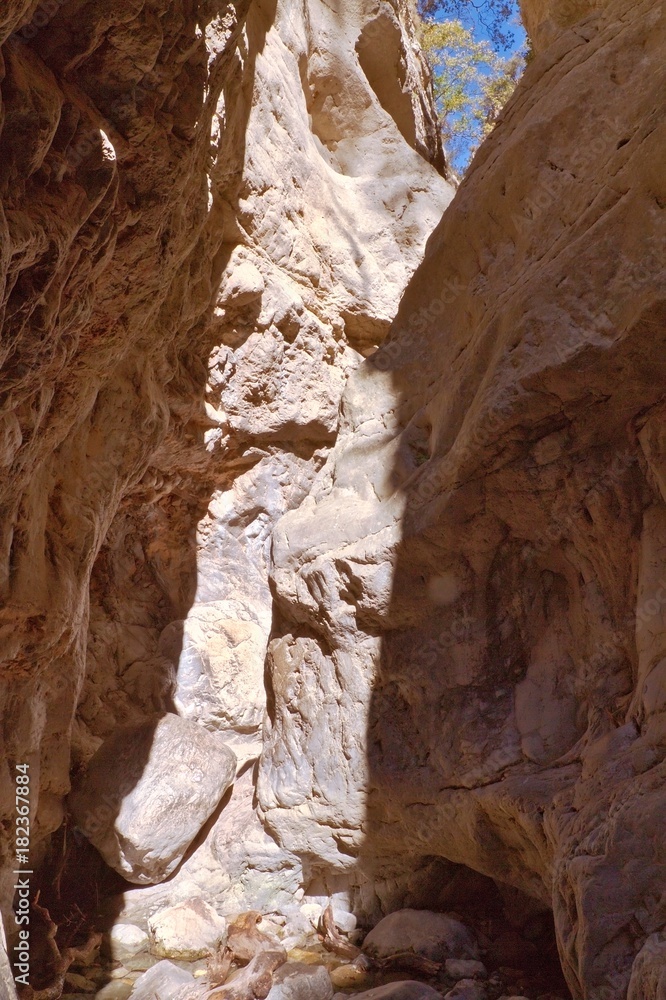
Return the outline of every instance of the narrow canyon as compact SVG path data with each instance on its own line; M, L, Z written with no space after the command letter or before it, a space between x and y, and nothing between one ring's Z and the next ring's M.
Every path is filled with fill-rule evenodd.
M446 158L412 0L5 0L0 11L0 894L0 1000L344 1000L666 1000L666 13L660 0L520 0L531 51L523 77L461 180Z

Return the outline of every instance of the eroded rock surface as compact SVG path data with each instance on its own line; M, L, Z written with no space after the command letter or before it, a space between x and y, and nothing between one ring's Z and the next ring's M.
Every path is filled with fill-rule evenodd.
M13 1L0 12L2 55L0 149L2 319L0 626L3 830L14 822L13 763L30 763L34 864L63 817L70 780L93 783L96 750L121 730L175 712L205 740L231 745L240 765L232 796L188 858L182 855L222 795L218 772L176 850L163 854L148 878L174 878L110 900L115 917L146 927L155 910L202 896L218 913L279 910L303 922L301 908L335 904L365 917L424 901L455 862L526 891L554 912L563 967L576 1000L661 998L665 710L663 549L666 536L664 425L664 19L655 0L524 0L537 54L495 132L483 148L428 245L427 257L401 296L452 196L408 4L262 0L217 5L179 0L126 0L121 4ZM3 907L8 911L14 879L11 839L2 834ZM106 855L122 872L145 879L144 859L123 860L116 844ZM192 981L162 962L166 991L190 988ZM423 997L429 986L380 987ZM153 830L140 850L160 850Z
M666 995L666 940L663 934L653 934L648 938L638 955L634 964L627 994L628 1000L662 1000Z
M117 730L102 745L91 760L84 776L76 782L68 800L73 818L79 829L98 850L107 863L131 882L142 884L162 882L175 871L191 843L215 810L234 781L237 761L235 755L219 738L192 722L169 713L155 722Z
M259 755L266 696L262 667L273 615L267 565L272 526L307 495L337 433L339 400L348 374L384 335L431 231L452 196L409 10L403 3L332 8L323 2L219 4L134 0L112 8L72 0L44 5L17 0L0 12L2 51L2 280L3 326L1 618L3 752L2 815L13 817L13 773L5 762L26 761L31 765L35 863L49 833L61 824L71 768L80 772L109 734L173 710L236 743L242 763ZM255 847L257 819L236 836L236 852ZM11 897L10 842L3 841L4 907ZM283 891L292 885L290 853L278 848ZM379 44L392 57L385 75L371 61Z
M635 953L664 923L665 860L658 846L664 821L663 586L664 488L662 384L666 361L664 281L664 18L659 4L612 2L596 8L541 48L428 245L426 258L410 284L387 342L353 374L343 395L341 433L314 489L298 510L285 515L274 533L272 571L280 619L268 656L275 708L267 731L258 787L263 817L286 847L316 853L323 866L370 871L370 882L392 885L391 906L400 905L400 878L420 860L438 854L515 885L553 906L563 968L575 998L624 998Z

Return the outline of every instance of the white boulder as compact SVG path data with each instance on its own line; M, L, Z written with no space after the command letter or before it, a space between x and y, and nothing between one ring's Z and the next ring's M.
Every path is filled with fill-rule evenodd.
M140 928L130 923L119 923L112 927L109 933L109 944L112 958L122 963L133 957L138 953L148 948L149 942L147 934Z
M213 907L202 899L196 898L159 911L147 920L154 953L162 957L186 961L194 961L213 953L224 939L226 932L226 921Z
M116 730L101 746L90 761L87 771L75 785L69 799L71 811L79 828L97 849L107 863L129 881L141 884L161 882L176 870L189 846L233 782L236 771L236 756L221 740L193 722L168 714L154 722Z

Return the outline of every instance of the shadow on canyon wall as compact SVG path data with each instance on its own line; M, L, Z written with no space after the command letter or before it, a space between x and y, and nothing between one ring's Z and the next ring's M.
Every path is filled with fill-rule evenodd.
M7 606L51 604L50 612L33 618L32 632L43 629L54 683L45 687L35 678L31 696L25 682L5 684L4 736L9 764L22 761L29 725L25 712L47 700L50 730L41 737L42 761L61 763L72 711L76 709L73 778L91 751L90 736L102 738L119 726L155 720L173 709L174 661L144 650L170 622L185 620L197 589L196 532L213 490L233 480L233 470L222 479L205 447L204 432L212 425L204 407L208 358L216 340L208 322L212 298L239 234L229 222L220 226L217 196L209 205L204 166L210 156L211 124L221 94L239 130L219 137L218 155L224 159L224 197L234 209L241 179L256 60L275 14L275 2L237 4L235 24L210 67L194 4L164 12L156 22L163 47L151 58L124 59L122 25L109 43L114 14L73 18L67 1L39 7L32 20L9 37L4 46L2 161L10 184L15 157L27 154L19 133L34 126L35 94L45 81L63 101L52 135L40 135L48 152L40 169L26 168L27 187L2 185L10 218L21 221L24 206L63 229L58 213L86 197L98 205L88 226L102 244L100 251L84 227L82 237L94 261L113 262L104 276L108 318L70 341L70 358L47 414L52 427L40 443L53 446L56 418L73 426L5 521L13 536L12 563L7 578ZM100 904L110 895L121 905L126 882L109 868L55 803L65 789L60 772L41 791L35 827L55 831L30 886L57 924L59 947L84 943L92 930L109 930L116 916ZM46 389L29 385L38 320L25 332L26 303L39 296L35 268L21 275L5 315L5 399ZM63 628L54 665L52 633L77 582L87 591L90 577L90 633L85 651L87 599L70 634ZM37 989L53 979L43 921L32 911L32 983ZM161 273L171 283L149 330L131 330L131 309L150 299ZM54 607L37 576L41 563L29 539L46 521L43 544L54 586L64 597ZM146 657L118 680L108 665L118 663L128 637ZM152 746L149 728L124 793L140 780ZM91 399L78 400L72 376L90 369ZM100 805L100 819L112 823L123 797L109 795ZM194 170L203 180L178 205L181 189ZM227 794L188 852L190 857L229 799ZM90 306L95 294L85 287L86 271L75 272L81 297ZM250 40L239 71L236 48L244 26ZM201 301L183 294L183 280L203 286ZM68 576L73 557L80 554L80 582ZM43 651L36 640L24 648L37 659ZM51 270L42 276L46 288L59 257L54 250ZM39 760L31 758L33 783L38 782ZM114 318L114 308L124 298L127 312ZM113 166L108 163L109 133L115 150ZM20 499L20 475L12 482ZM87 676L79 675L87 656Z
M600 1000L624 996L633 959L664 916L655 882L663 882L664 866L654 848L664 807L656 791L665 751L654 742L647 761L647 711L641 700L647 665L645 632L651 632L650 664L657 661L664 608L654 588L663 550L655 519L663 503L660 475L666 345L663 282L663 223L637 164L664 155L652 135L651 101L628 101L611 120L605 101L582 103L575 84L563 74L547 96L548 59L535 58L496 132L486 141L430 243L385 344L366 363L366 379L390 382L385 412L397 411L392 485L404 498L389 610L368 724L370 787L361 864L388 877L441 857L469 867L501 886L514 886L553 912L559 955L572 995ZM549 932L524 948L524 957L558 981L552 917ZM431 889L421 893L415 905L458 909L462 896L438 883L434 866ZM518 896L503 914L523 934L531 917ZM589 70L603 79L608 56L601 48ZM559 46L575 61L579 41L571 32ZM620 178L626 205L608 192L609 178ZM492 882L472 890L492 897ZM570 120L565 138L555 123ZM539 122L524 106L539 106Z

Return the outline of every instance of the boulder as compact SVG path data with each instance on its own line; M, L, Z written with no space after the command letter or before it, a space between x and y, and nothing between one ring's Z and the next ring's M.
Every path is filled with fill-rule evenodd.
M330 972L330 978L334 987L341 989L352 989L364 986L369 984L369 972L354 963L335 967Z
M215 951L226 934L226 921L206 901L196 898L159 911L149 919L148 924L153 950L157 955L167 958L190 961L205 957Z
M185 1000L188 991L192 992L196 991L197 983L193 976L185 970L178 967L171 962L164 960L153 966L137 979L131 994L132 1000Z
M485 965L479 961L464 959L447 959L445 963L445 970L447 975L454 979L460 980L465 979L480 978L485 979L488 974Z
M415 980L407 980L388 983L361 993L356 994L357 1000L442 1000L441 994L426 984ZM332 1000L345 1000L347 994L337 993Z
M73 992L87 994L96 993L96 983L86 977L75 972L70 971L66 973L64 983L66 993L68 989Z
M400 952L411 950L433 961L443 963L449 958L479 959L478 946L470 930L458 920L445 914L423 910L403 909L390 914L381 920L366 937L362 949L375 958L385 958Z
M100 988L95 996L95 1000L128 1000L132 992L132 984L119 980L112 980Z
M274 983L266 1000L332 1000L333 994L331 979L328 972L324 966L309 965L297 962L288 962L274 973Z
M75 785L69 798L71 811L79 828L98 850L106 862L129 881L141 884L160 882L169 876L180 863L188 847L233 782L236 769L236 757L221 740L190 721L169 714L154 722L116 730L101 746L90 761L87 771Z
M333 918L336 928L343 933L348 935L353 933L357 927L357 919L354 913L344 909L333 907Z
M135 956L126 958L124 964L128 972L144 972L159 962L159 958L145 951L137 953Z
M132 958L138 953L148 948L149 943L148 936L141 928L129 923L118 923L112 927L109 933L109 949L113 960L122 963Z
M445 1000L486 1000L488 995L486 986L473 979L463 979L456 984L452 989L445 994Z

